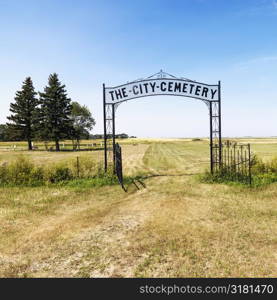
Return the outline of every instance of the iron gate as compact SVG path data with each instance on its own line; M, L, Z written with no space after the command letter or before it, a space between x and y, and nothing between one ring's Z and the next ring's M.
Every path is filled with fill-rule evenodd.
M213 149L214 173L226 176L231 179L234 179L251 184L252 182L251 165L252 167L252 156L251 151L250 144L241 144L227 140L226 142L222 143L221 147L217 144L213 145Z
M115 155L115 172L119 182L124 191L126 191L125 187L124 186L123 179L122 162L122 157L121 148L119 144L117 143L116 142L114 151Z

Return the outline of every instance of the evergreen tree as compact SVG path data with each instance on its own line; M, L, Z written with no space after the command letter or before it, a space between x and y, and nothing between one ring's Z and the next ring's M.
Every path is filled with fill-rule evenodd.
M7 124L10 132L14 139L26 139L28 142L28 149L32 151L32 139L34 136L36 130L35 126L37 122L37 116L38 100L36 97L36 93L34 89L32 81L30 77L27 77L23 83L21 90L16 92L15 103L11 103L10 106L11 115L6 118L12 122Z
M71 99L67 97L67 94L65 89L65 85L62 85L58 78L58 76L55 72L54 74L50 74L48 81L48 86L45 87L43 93L39 93L40 97L40 103L41 107L40 112L40 136L45 140L54 140L56 147L56 151L60 151L59 142L61 139L68 138L71 136L73 128L72 123L70 116L72 108L71 103Z

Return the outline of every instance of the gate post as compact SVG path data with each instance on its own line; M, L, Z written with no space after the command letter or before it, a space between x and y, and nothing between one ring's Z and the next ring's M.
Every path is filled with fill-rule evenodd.
M219 140L219 169L221 169L222 165L222 146L221 129L221 81L218 81L218 89L219 93L218 104L218 120Z
M212 102L209 102L209 107L210 123L210 170L212 175L213 173L213 165L214 167L213 160L213 133L212 124L213 120L212 111Z
M113 171L115 175L116 172L116 162L115 151L116 153L115 144L115 104L112 104L112 128L113 126L112 130L112 134L113 150Z
M248 144L248 159L249 163L248 168L249 168L248 173L249 171L249 182L250 186L252 184L252 180L251 167L252 167L251 162L251 155L250 144Z
M106 103L105 88L105 84L103 84L103 109L104 125L104 171L107 172L107 137L106 130L107 132L106 127Z

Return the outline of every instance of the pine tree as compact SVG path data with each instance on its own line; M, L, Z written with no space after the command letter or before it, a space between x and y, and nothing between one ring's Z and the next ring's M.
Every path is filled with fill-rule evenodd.
M60 150L59 144L59 140L70 137L72 130L72 122L70 116L72 108L71 103L71 99L67 97L67 94L65 89L65 85L62 85L58 78L58 76L55 72L54 74L50 74L48 81L48 86L45 87L43 93L39 93L40 97L40 101L41 107L40 112L41 120L40 125L41 123L40 136L45 140L54 140L56 147L56 151Z
M21 90L16 92L15 103L11 103L10 106L11 116L6 117L13 123L7 123L9 129L14 138L22 139L26 139L28 142L28 149L32 151L32 139L35 133L35 126L37 122L37 116L38 100L36 97L36 93L34 89L32 81L30 77L27 77L23 83Z

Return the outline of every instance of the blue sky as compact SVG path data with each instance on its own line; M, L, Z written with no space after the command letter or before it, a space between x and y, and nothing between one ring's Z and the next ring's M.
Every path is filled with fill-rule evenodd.
M9 112L9 105L26 76L31 76L37 90L41 91L46 84L49 73L57 72L67 87L68 93L72 99L88 106L97 122L93 133L103 133L102 104L102 83L113 86L151 75L162 69L174 75L212 84L222 80L222 124L223 136L277 136L277 0L171 0L143 0L137 1L109 0L86 1L60 0L26 0L22 1L0 0L0 123L4 123ZM141 137L175 137L208 136L209 132L207 107L202 102L187 98L162 96L132 100L119 106L116 117L116 132L123 132Z

